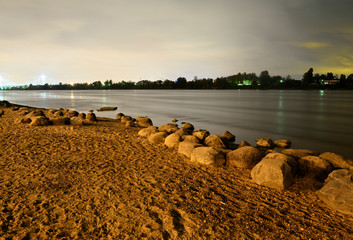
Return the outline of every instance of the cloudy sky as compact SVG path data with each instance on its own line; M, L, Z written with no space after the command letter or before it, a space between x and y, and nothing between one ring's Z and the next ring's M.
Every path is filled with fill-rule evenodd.
M100 0L0 0L0 77L24 84L39 75L44 74L59 82L88 82L111 79L115 82L123 80L137 81L141 79L169 79L174 80L181 75L192 81L193 78L227 76L242 72L254 72L258 74L263 70L268 70L271 75L290 75L299 79L309 67L313 67L315 72L325 73L329 71L339 74L353 73L353 0L183 0Z

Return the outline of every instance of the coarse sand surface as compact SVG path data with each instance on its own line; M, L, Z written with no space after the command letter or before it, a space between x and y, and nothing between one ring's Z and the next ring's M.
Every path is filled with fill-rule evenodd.
M189 162L187 158L178 155L176 150L170 149L163 145L152 145L144 138L136 136L139 129L135 127L129 128L116 120L103 119L90 125L81 127L68 125L35 127L27 124L15 124L19 114L10 108L3 108L5 113L0 119L0 239L353 239L353 218L331 209L318 199L315 193L323 184L306 178L296 178L293 186L284 191L272 189L255 184L251 179L249 170L238 169L234 167L212 167Z

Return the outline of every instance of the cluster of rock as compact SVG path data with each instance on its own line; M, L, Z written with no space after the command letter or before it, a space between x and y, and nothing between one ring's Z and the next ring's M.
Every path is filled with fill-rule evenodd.
M59 125L70 125L81 126L90 124L93 122L97 121L96 116L93 112L86 113L80 113L76 111L67 109L33 109L26 107L13 107L13 110L17 111L21 117L17 119L17 123L26 123L32 126L36 126Z

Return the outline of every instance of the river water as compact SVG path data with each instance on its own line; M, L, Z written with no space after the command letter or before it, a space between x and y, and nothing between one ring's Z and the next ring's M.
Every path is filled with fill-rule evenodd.
M292 148L306 148L322 152L331 151L353 158L353 91L338 91L316 90L311 91L293 90L112 90L30 91L0 91L0 100L6 100L12 103L47 108L67 108L76 110L80 112L87 112L91 109L97 109L103 106L117 106L119 110L112 112L96 112L97 116L114 118L118 111L134 117L143 116L149 116L157 127L170 121L174 118L178 119L179 123L183 121L192 123L197 128L206 129L215 134L221 134L227 130L236 135L238 144L242 139L254 144L256 138L269 137L274 140L283 139L289 139L293 141Z

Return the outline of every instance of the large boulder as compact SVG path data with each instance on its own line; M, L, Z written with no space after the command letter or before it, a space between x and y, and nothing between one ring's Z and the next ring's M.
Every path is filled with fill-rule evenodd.
M183 129L189 133L190 135L194 130L194 126L193 125L189 123L185 123L182 127L182 129Z
M152 126L145 128L141 129L138 133L138 135L144 137L148 137L152 134L157 133L158 131L157 127L153 126Z
M174 134L171 134L165 138L165 145L169 148L177 148L180 142L181 138L181 136L177 134L173 133Z
M190 161L195 162L196 162L207 165L224 166L225 164L226 163L224 154L218 151L211 147L199 147L195 148L191 155L191 157Z
M79 114L80 113L74 110L70 110L64 115L70 118L75 117L77 117Z
M86 121L92 122L97 121L96 115L92 112L88 112L90 113L87 113L86 117Z
M190 135L191 134L190 131L189 131L186 129L180 128L182 129L177 130L175 133L181 136L186 135Z
M30 125L33 126L46 126L50 125L50 123L49 119L43 116L35 116L37 117L33 117L32 116Z
M146 117L137 117L136 120L136 122L138 126L146 128L150 126L153 126L152 120L150 118Z
M168 134L174 133L179 130L179 128L177 124L174 124L169 123L165 124L159 127L158 130L161 132L166 132Z
M236 138L235 135L234 135L228 131L227 131L223 133L222 138L226 139L228 143L229 142L235 142Z
M266 159L278 159L283 161L287 163L291 168L292 172L292 174L293 178L296 174L298 169L298 163L293 157L283 154L276 152L272 152L270 153L269 153L261 160Z
M324 180L333 169L333 166L326 160L316 156L307 156L303 157L298 160L299 168L299 174L303 176L307 176L315 178L319 180Z
M209 131L201 129L197 129L199 130L195 130L192 135L196 137L202 141L210 135Z
M180 142L178 146L178 153L187 156L185 157L191 158L191 154L193 153L194 149L198 147L202 147L203 145L196 143L191 142L187 142L183 141L185 142Z
M168 136L166 132L159 132L152 134L148 137L148 141L152 144L163 144L165 142L165 138Z
M334 209L343 213L353 215L353 171L346 169L340 169L334 171L330 173L325 181L325 185L320 190L316 192L319 198L329 206Z
M261 160L263 156L262 152L255 148L251 146L244 146L228 153L227 152L226 158L227 156L227 162L231 165L233 165L239 168L251 169L252 168Z
M258 138L260 139L256 139L256 142L257 146L267 148L274 148L275 145L274 144L271 138Z
M330 152L325 152L321 154L320 155L319 157L328 161L336 168L342 168L349 169L353 171L353 160L351 159L345 158L344 156Z
M251 171L251 177L257 184L281 190L286 189L293 184L293 180L292 171L290 165L285 161L280 158L263 158Z
M240 148L246 146L251 146L251 144L244 140L240 142L238 146L238 148Z
M219 135L216 135L212 134L205 138L204 142L206 146L213 147L218 149L222 149L226 148L226 146Z
M286 149L282 150L282 153L293 157L297 159L307 156L311 156L310 155L314 156L318 156L320 153L317 152L312 150L304 149Z
M291 146L291 140L285 139L280 139L282 140L278 140L274 142L274 145L280 148L287 148Z
M50 123L51 121L53 125L69 125L70 123L70 119L67 117L53 117L55 118L50 118Z
M196 137L192 135L185 135L181 136L183 141L186 142L200 143L200 140Z
M86 125L83 119L82 119L78 117L74 117L70 118L70 124L73 125L78 126L82 126Z
M133 120L131 116L122 116L120 119L122 123L125 123Z

